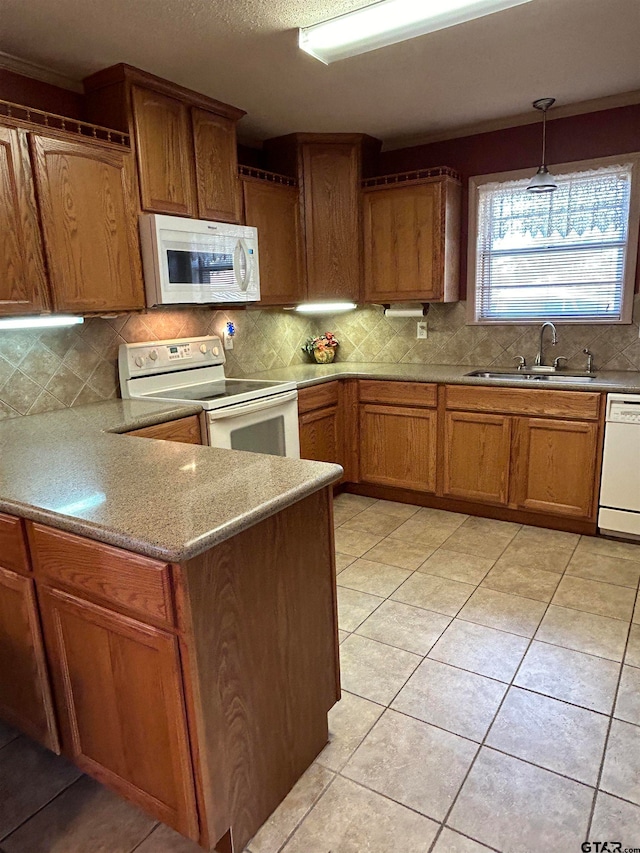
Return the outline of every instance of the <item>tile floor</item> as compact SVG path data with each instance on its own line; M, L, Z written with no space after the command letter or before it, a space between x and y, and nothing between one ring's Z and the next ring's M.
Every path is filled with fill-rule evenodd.
M640 573L640 546L585 537L343 494L335 506L343 698L330 713L331 742L248 846L251 853L477 853L490 850L506 853L578 853L585 838L640 848L640 608L636 602ZM13 731L0 726L0 852L7 853L194 853L200 850Z

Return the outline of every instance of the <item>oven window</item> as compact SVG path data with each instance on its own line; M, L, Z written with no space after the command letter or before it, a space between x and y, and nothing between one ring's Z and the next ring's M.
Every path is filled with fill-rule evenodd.
M167 258L170 283L175 284L193 283L198 284L233 284L234 280L233 263L233 255L217 252L184 251L167 249Z
M282 456L286 456L285 435L285 417L281 415L268 420L263 420L257 423L236 429L230 431L231 448L235 450L241 450Z

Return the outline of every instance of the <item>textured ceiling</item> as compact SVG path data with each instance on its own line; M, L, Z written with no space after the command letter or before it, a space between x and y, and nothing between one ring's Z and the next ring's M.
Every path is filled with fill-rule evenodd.
M331 65L325 66L298 50L296 28L368 4L359 0L83 0L0 0L0 51L43 65L76 80L122 60L247 110L239 131L244 139L260 139L292 131L360 131L382 138L387 147L479 122L522 114L536 97L555 96L560 105L640 89L640 0L539 0L471 22Z

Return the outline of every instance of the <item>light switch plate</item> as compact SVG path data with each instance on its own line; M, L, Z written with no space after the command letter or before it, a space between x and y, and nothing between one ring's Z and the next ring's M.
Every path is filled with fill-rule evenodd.
M427 339L428 336L427 331L427 321L418 321L417 324L416 339L421 340Z

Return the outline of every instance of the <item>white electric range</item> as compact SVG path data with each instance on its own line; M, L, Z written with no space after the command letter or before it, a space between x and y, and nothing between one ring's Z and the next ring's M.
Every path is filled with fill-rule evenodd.
M119 369L122 398L175 403L197 403L203 407L209 446L272 454L296 458L300 456L296 383L226 378L224 370L225 356L221 341L216 335L199 337L128 344L121 344L119 351Z

